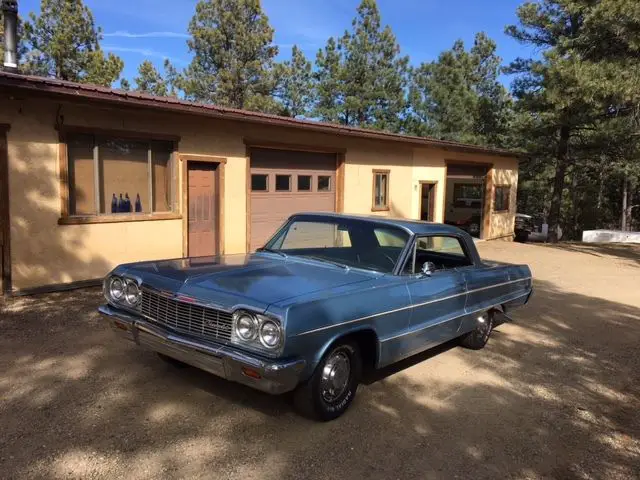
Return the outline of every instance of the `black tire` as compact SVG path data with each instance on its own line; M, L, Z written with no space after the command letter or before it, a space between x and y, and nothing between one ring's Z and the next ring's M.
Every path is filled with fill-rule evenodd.
M487 343L490 337L494 324L494 314L493 310L488 312L484 312L481 316L486 320L482 323L478 322L478 326L472 331L464 335L460 339L460 344L466 348L476 350L482 349Z
M172 366L173 367L181 369L186 368L189 366L189 365L181 361L168 356L161 353L157 353L158 357L166 363Z
M530 232L524 231L516 231L515 234L515 241L522 243L526 243L528 241L529 233Z
M362 374L362 361L358 345L351 342L341 342L331 347L319 363L312 376L298 387L294 393L294 404L300 413L309 418L322 421L328 421L338 418L347 410L355 397ZM337 391L325 389L335 376L338 367L342 368L345 357L348 359L348 379L342 391ZM329 379L329 372L325 371L333 361L333 376ZM332 391L336 398L329 399ZM336 357L341 364L336 366ZM344 372L339 370L338 377Z

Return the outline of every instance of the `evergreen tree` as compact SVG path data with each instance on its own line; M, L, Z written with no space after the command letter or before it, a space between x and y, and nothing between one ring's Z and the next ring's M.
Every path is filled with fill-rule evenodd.
M406 107L406 92L408 65L408 57L400 56L400 48L390 27L386 26L382 28L380 14L375 0L362 0L357 10L357 15L352 24L352 32L346 32L338 42L330 38L324 50L317 54L318 107L316 113L323 119L329 121L338 121L342 124L396 131L400 131Z
M332 36L328 41L324 49L319 50L316 56L316 70L314 73L314 80L316 88L316 100L315 115L322 120L333 123L348 123L349 118L343 113L343 104L344 96L341 90L344 84L343 77L343 68L341 62L341 57L336 40Z
M292 49L291 59L277 65L275 70L277 85L275 95L282 105L283 110L282 114L293 117L307 116L313 104L313 88L312 65L301 50L295 44Z
M511 102L506 90L498 80L501 60L496 53L496 44L482 32L476 36L474 44L470 51L465 50L464 43L460 40L456 41L451 50L441 53L437 61L422 64L412 71L409 97L411 108L411 115L408 121L408 129L411 133L422 136L429 135L444 139L497 146L502 146L506 143L511 109Z
M174 97L178 97L178 91L180 87L180 75L175 67L171 63L169 59L164 60L165 81L168 91L168 95Z
M188 98L198 101L211 102L222 106L263 111L273 111L278 107L272 96L274 90L273 59L278 53L277 47L272 43L274 31L262 9L259 0L200 0L196 6L196 12L189 25L191 37L188 41L188 46L194 57L187 69L176 78L177 84L185 93Z
M151 61L146 60L138 67L138 75L134 80L136 84L136 91L137 91L157 96L168 96L168 91L167 84L160 74L156 69Z
M118 79L124 65L120 58L110 53L106 56L100 48L99 42L102 38L101 29L96 28L91 10L80 0L41 0L41 14L37 16L31 12L28 20L24 25L25 40L28 50L22 69L27 73L67 80L109 86Z
M555 165L550 204L548 212L549 238L551 242L557 242L557 231L561 221L561 208L566 185L566 175L571 166L572 139L583 126L590 124L601 114L596 105L583 95L583 91L577 86L572 68L580 66L582 60L571 47L580 39L583 29L587 4L584 0L545 0L541 3L526 2L517 10L521 26L508 26L505 32L517 40L543 50L542 58L532 59L518 59L509 66L508 72L517 75L512 87L514 95L518 100L518 110L531 117L528 134L541 140L541 147L544 152L551 146Z

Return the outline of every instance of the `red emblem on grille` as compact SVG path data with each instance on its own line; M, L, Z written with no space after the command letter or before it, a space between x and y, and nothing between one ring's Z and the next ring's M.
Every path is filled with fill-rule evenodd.
M182 295L176 295L176 300L184 302L193 303L197 302L196 301L196 299L188 296Z

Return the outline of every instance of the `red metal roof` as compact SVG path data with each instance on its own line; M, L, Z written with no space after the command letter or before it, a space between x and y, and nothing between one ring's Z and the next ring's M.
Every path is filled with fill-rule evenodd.
M486 147L424 137L420 137L308 120L303 120L280 116L182 100L172 97L160 97L142 93L115 89L89 84L84 84L49 78L23 75L0 71L0 87L37 92L80 99L93 100L129 106L133 106L234 120L300 129L325 133L418 145L435 147L459 151L514 157L523 157L521 153L496 148Z

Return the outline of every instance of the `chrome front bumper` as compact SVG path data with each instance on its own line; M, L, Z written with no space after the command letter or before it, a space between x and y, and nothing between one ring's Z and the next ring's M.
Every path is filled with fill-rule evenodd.
M229 347L175 333L153 324L141 318L116 309L108 305L101 305L98 310L106 318L117 333L142 347L168 356L231 381L238 382L271 394L280 394L294 389L300 381L300 376L305 366L305 360L282 361L262 359Z

